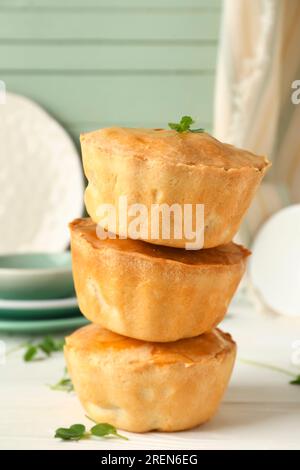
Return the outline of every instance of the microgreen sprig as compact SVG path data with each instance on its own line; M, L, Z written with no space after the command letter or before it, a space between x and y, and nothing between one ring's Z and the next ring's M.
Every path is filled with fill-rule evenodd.
M117 437L128 441L128 438L118 433L117 429L112 425L108 423L97 423L89 430L91 431L86 431L86 427L81 424L76 424L72 425L68 428L58 428L55 432L54 438L59 438L63 440L79 440L84 438L97 437L105 438L108 437Z
M74 387L71 379L68 374L67 369L65 368L63 376L57 383L49 386L51 390L57 391L61 391L70 392L74 390Z
M45 358L51 356L51 354L55 352L62 351L64 346L64 340L56 340L49 336L46 336L43 340L37 343L30 342L24 345L26 349L24 353L23 358L25 362L29 362L35 360L40 360Z
M289 381L289 384L294 385L300 385L300 375L296 375L296 374L280 367L274 365L246 359L240 359L240 363L241 362L245 364L254 366L271 370L281 373L293 378L293 379Z
M93 436L100 437L104 437L113 436L126 440L128 440L128 438L118 433L116 428L110 424L108 423L99 423L92 427L90 431Z
M290 385L300 385L300 375L296 376L295 375L295 379L294 379L288 383L292 384Z
M63 440L73 440L77 441L85 437L88 437L88 435L86 436L86 429L84 425L80 424L75 424L73 425L72 425L68 428L58 428L55 433L55 438L60 438Z
M99 437L114 435L118 437L123 439L128 440L126 437L119 434L118 433L115 427L110 424L106 423L98 423L87 415L86 414L86 418L96 424L91 429L92 434Z
M192 129L190 128L193 123L194 125L195 121L190 117L192 116L183 116L180 121L179 123L169 122L168 125L171 129L181 133L185 132L200 133L204 132L204 128Z

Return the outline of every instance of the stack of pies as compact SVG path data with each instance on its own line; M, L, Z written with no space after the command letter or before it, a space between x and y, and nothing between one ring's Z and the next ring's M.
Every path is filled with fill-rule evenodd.
M85 204L91 219L77 219L70 224L74 282L81 311L92 323L69 336L66 341L65 353L70 374L76 391L88 415L97 422L108 422L119 428L135 432L143 432L151 430L174 431L186 429L203 423L214 415L229 381L236 354L236 345L229 335L216 328L225 315L229 304L243 275L250 251L231 242L269 165L266 159L218 141L206 133L178 132L174 130L109 128L85 134L81 138L83 162L88 184L85 195ZM196 205L203 205L204 209L202 246L195 249L185 249L192 243L183 220L179 225L181 237L177 236L178 222L171 210L168 237L159 226L159 232L153 232L152 207L174 207L192 206L191 215L196 215ZM135 236L128 239L128 219L142 207L142 230L135 230ZM115 221L112 231L110 217L103 217L103 208L114 207ZM122 213L120 201L126 197L126 214Z

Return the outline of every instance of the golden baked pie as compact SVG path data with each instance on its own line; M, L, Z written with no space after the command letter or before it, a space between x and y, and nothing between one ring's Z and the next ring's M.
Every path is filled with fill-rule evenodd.
M81 144L84 169L89 183L85 193L85 202L87 210L93 220L109 230L108 221L103 219L103 212L99 209L104 204L111 204L116 210L117 223L115 229L118 234L124 234L121 222L121 214L120 197L126 197L127 205L141 204L147 209L145 231L136 234L136 238L143 239L154 244L185 248L191 241L192 230L186 231L182 219L176 219L171 211L171 226L170 233L163 234L161 224L159 233L152 235L151 230L154 223L151 211L155 205L165 205L169 208L174 204L178 204L183 211L184 205L192 205L193 223L191 228L196 229L196 204L204 204L204 243L195 248L207 248L229 243L233 238L261 180L269 165L267 159L223 143L206 133L177 132L173 130L151 129L106 128L81 135ZM175 235L175 226L180 227L180 232ZM132 218L126 214L129 223Z
M241 246L232 243L216 248L194 251L190 251L167 247L161 247L138 240L122 239L113 239L101 240L97 237L95 224L89 219L78 219L70 224L73 272L74 282L80 309L89 320L120 334L143 340L165 342L198 335L211 329L223 319L228 306L245 270L246 260L250 252Z
M167 343L149 343L121 336L92 324L78 330L66 339L65 353L68 369L76 392L88 416L97 422L108 422L119 428L134 432L144 432L152 430L167 431L178 431L196 426L209 420L216 412L230 378L236 355L236 346L230 336L217 329L198 337Z

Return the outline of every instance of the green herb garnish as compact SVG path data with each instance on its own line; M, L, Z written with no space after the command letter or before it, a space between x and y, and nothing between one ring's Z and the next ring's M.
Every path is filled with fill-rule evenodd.
M67 428L58 428L55 433L55 438L60 438L64 440L79 440L86 436L86 429L84 425L80 424L75 424Z
M181 122L177 123L169 122L168 125L172 130L175 130L180 133L187 132L197 133L201 133L205 131L204 130L203 128L194 129L190 129L190 126L196 122L189 116L183 116L180 121Z
M27 362L32 361L36 356L38 352L38 350L36 346L32 345L28 345L23 357L24 361Z
M63 377L55 384L49 386L51 390L60 391L70 392L74 390L74 387L70 377L69 378L67 370L65 367Z
M295 385L300 385L300 375L296 376L294 380L290 381L290 384Z
M49 356L53 352L62 351L63 349L64 344L64 340L55 340L49 336L47 336L38 344L38 348L42 351L47 355Z
M294 379L289 382L289 384L294 385L300 385L300 375L297 376L296 374L292 372L274 365L270 364L263 363L261 362L244 359L240 359L240 363L241 362L245 364L254 366L267 369L281 373L293 378Z
M94 426L90 430L92 435L98 437L100 437L115 436L125 440L128 440L128 438L118 433L116 428L113 426L107 423L99 423Z
M105 437L114 436L128 441L128 438L124 436L120 435L115 427L107 423L99 423L94 426L87 433L85 425L79 424L75 424L67 428L58 428L55 433L54 438L60 438L64 440L79 440L83 438L89 438L93 436L96 437Z
M23 356L24 361L29 362L35 360L40 360L50 356L54 352L62 351L64 346L64 340L54 340L52 337L48 336L41 341L37 343L28 343L21 346L26 348L25 352Z

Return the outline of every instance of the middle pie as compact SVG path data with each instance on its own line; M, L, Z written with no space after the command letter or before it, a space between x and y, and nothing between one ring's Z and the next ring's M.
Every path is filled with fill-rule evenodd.
M74 281L80 309L89 320L119 334L147 341L166 342L199 335L210 330L222 320L229 304L245 270L246 260L250 252L241 246L231 243L220 247L196 251L190 251L166 247L160 247L136 240L124 239L111 239L101 240L97 237L95 224L89 219L77 219L70 224Z

